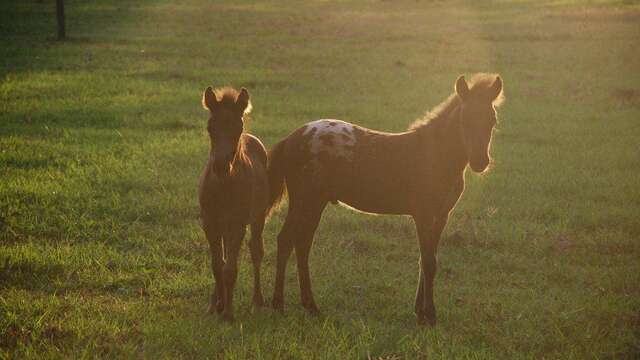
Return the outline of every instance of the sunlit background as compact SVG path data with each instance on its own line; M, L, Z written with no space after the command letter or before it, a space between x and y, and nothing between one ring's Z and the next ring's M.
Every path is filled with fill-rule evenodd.
M636 1L343 1L271 2L186 0L65 1L67 40L56 40L55 2L49 0L3 1L0 5L0 358L70 357L299 358L636 358L640 353L640 220L640 146L640 56L640 7ZM310 319L301 308L294 260L288 264L285 316L268 309L250 310L252 280L248 252L244 250L236 295L236 322L230 326L205 313L211 281L207 244L198 221L197 179L207 157L206 113L199 103L206 86L245 86L250 92L254 109L248 130L270 146L305 122L329 116L383 131L400 131L451 94L457 75L496 71L503 77L506 97L493 143L494 169L483 177L467 173L467 187L442 237L435 289L439 320L435 330L416 326L413 309L419 254L412 220L404 217L368 216L331 205L325 213L315 239L310 265L315 297L323 316ZM264 294L271 301L276 253L275 238L284 218L282 210L273 217L265 229Z

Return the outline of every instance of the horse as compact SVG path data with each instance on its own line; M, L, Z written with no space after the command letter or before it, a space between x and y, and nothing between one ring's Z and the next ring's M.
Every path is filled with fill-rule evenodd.
M499 74L476 74L467 82L463 76L457 77L452 94L423 118L416 121L403 133L390 133L373 130L339 120L323 119L307 123L273 146L269 153L268 175L270 187L269 209L275 209L288 192L289 204L285 222L277 238L277 260L276 279L272 307L282 311L284 307L284 277L289 256L295 247L302 306L313 315L319 311L312 295L308 263L309 253L322 212L328 203L339 203L366 213L408 215L414 219L417 231L420 254L418 283L415 301L415 312L420 325L436 325L436 314L433 297L433 282L436 271L436 256L439 239L451 212L463 192L465 185L464 175L467 165L476 173L485 173L491 161L490 150L492 134L497 121L496 110L503 100L503 83Z
M208 313L221 313L224 321L233 321L233 291L237 276L238 257L247 226L251 227L251 236L249 244L254 274L254 290L252 302L254 306L262 306L264 301L261 293L260 276L261 263L264 253L262 234L268 210L269 189L267 175L267 152L261 141L256 137L244 131L244 120L252 109L248 92L244 87L239 91L229 87L214 89L207 87L202 98L202 106L209 111L207 131L210 139L210 153L199 182L199 201L202 226L209 244L214 283L209 303Z

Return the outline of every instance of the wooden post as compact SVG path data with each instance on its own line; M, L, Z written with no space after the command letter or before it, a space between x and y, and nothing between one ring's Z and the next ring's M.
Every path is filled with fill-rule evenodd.
M56 13L57 17L58 35L58 39L60 40L64 40L66 36L65 25L64 4L64 0L56 0Z

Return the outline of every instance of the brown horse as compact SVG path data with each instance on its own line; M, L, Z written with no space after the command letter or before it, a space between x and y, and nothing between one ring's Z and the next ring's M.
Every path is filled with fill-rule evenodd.
M496 123L496 108L502 100L502 80L498 75L476 74L468 84L462 75L456 80L454 94L403 133L387 133L372 130L338 120L319 120L306 124L275 145L269 155L270 207L276 206L286 189L289 195L289 207L286 219L278 238L277 268L273 307L283 309L284 276L288 259L294 247L296 251L298 272L303 306L311 313L318 313L311 289L308 265L308 257L314 234L324 208L328 202L340 202L361 211L372 213L411 215L416 223L421 257L415 309L419 324L435 324L436 316L433 298L433 281L436 271L436 254L439 239L450 213L464 190L464 171L468 164L474 172L485 172L490 162L489 150L493 129Z
M240 92L230 87L213 90L209 86L204 93L202 101L204 107L209 110L208 129L211 145L210 155L200 179L199 190L199 197L202 225L210 246L211 266L215 282L210 299L209 312L222 313L224 320L233 321L232 297L237 274L238 257L247 224L251 227L250 250L254 271L254 287L253 304L259 306L263 304L260 282L260 267L264 252L262 234L266 216L269 187L266 174L267 160L266 150L259 139L243 131L245 115L251 111L248 91L242 87Z

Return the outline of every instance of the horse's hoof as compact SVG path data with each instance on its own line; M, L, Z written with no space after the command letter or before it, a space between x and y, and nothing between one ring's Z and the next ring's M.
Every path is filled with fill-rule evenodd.
M264 301L262 296L260 295L258 296L254 296L252 302L253 306L256 307L260 307L264 306Z
M283 313L284 311L284 303L283 301L275 300L275 298L272 302L272 308L277 311Z
M220 302L216 304L210 303L208 308L207 311L208 314L213 314L217 313L219 314L223 312L224 306L222 302Z
M229 313L223 313L222 316L223 321L227 322L228 323L232 323L234 322L234 318L233 314Z
M209 306L206 313L210 315L216 313L216 309L217 310L215 306L211 305L209 305Z
M321 314L320 311L316 305L312 305L310 306L305 306L305 308L309 314L310 315L316 317L314 316L318 316Z
M210 305L210 313L215 313L213 312L220 314L224 311L224 305L222 301L221 301L214 305Z
M425 314L417 314L417 324L420 326L427 326L434 327L436 324L436 320L435 315L433 316L429 316Z

